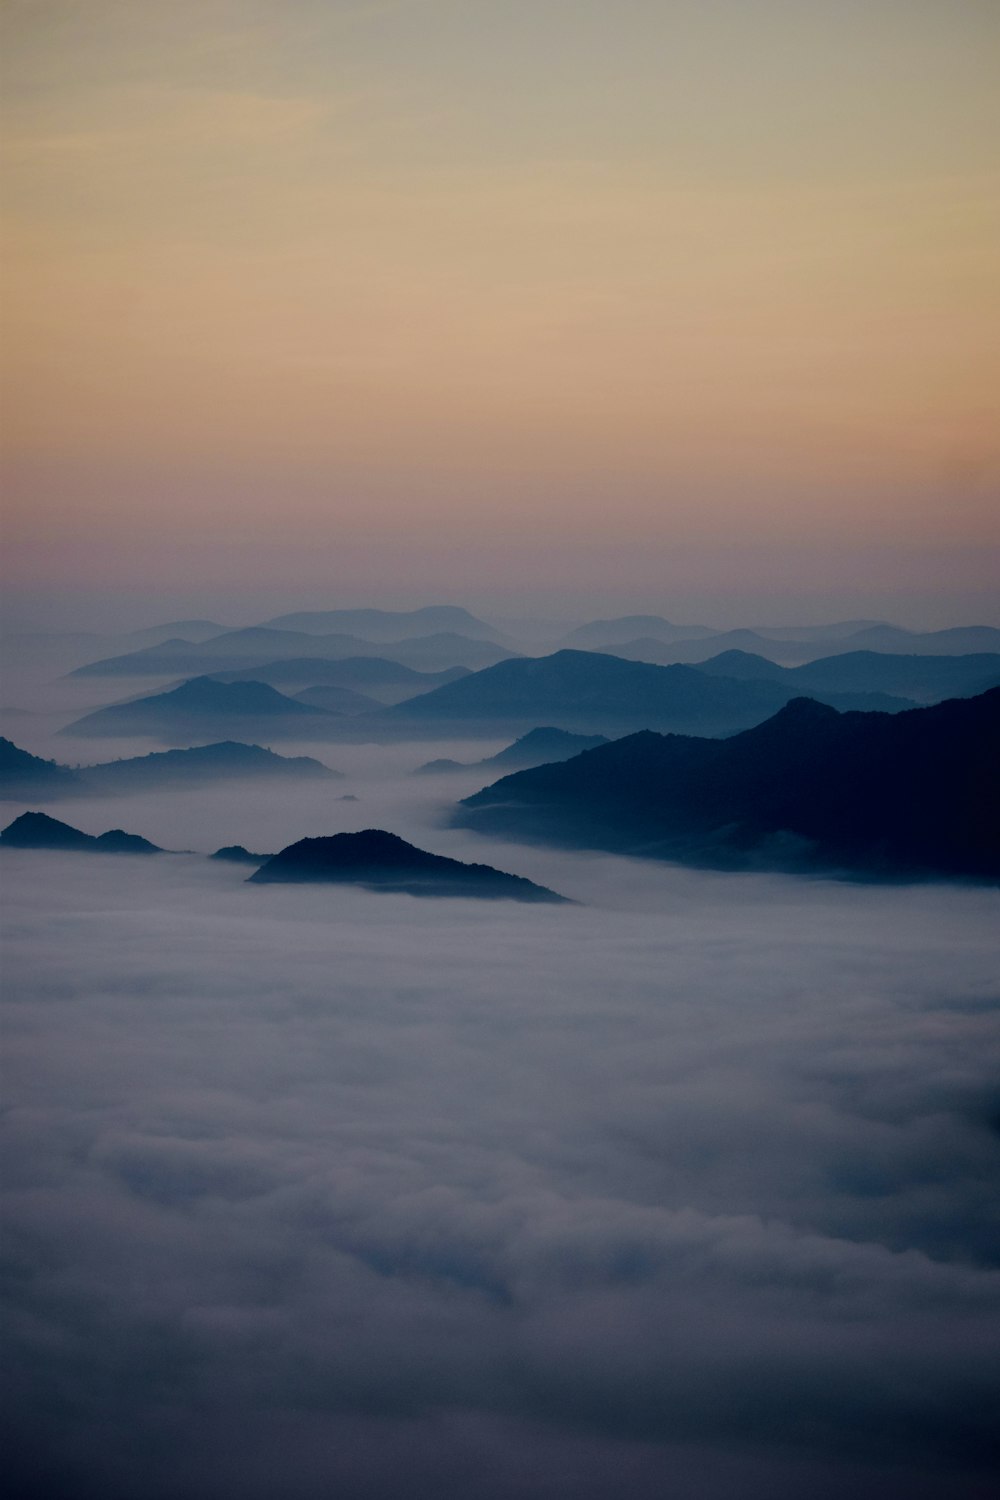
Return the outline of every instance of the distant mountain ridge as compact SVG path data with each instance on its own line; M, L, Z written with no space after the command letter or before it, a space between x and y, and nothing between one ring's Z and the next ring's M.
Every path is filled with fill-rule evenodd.
M215 781L276 776L339 779L342 774L309 757L286 757L259 746L230 741L182 749L176 749L70 769L28 754L6 740L0 740L0 797L28 800L127 792L149 788L203 785Z
M893 715L837 712L810 699L794 699L769 721L724 741L641 732L563 762L516 773L464 800L454 821L477 829L719 867L831 871L875 877L1000 879L1000 687L973 698L954 700Z
M982 653L963 655L914 656L866 651L846 652L788 669L755 654L731 650L700 664L699 670L713 675L779 682L799 692L856 693L883 692L927 703L950 697L977 695L1000 683L1000 654Z
M429 606L410 611L393 611L373 608L339 609L320 611L303 611L282 615L262 623L268 628L321 634L335 629L373 642L398 642L413 636L433 635L444 632L467 636L473 639L496 641L500 635L494 628L462 607L452 606Z
M213 732L242 721L251 725L266 725L268 734L299 731L304 737L307 724L311 731L322 730L324 722L333 723L338 715L298 702L267 685L255 682L224 683L206 676L191 679L168 691L96 710L58 732L68 736L102 736L163 735L190 737L204 731Z
M135 676L208 674L238 671L246 667L287 659L385 656L388 648L399 663L420 670L443 670L460 665L475 669L518 654L491 640L467 637L455 632L438 632L421 637L409 636L388 646L345 633L320 634L267 627L249 627L195 642L172 639L118 656L102 658L77 668L68 675L74 677L131 675Z
M530 731L496 754L473 763L465 763L441 759L428 762L419 767L416 774L436 774L456 770L519 769L567 759L586 750L608 743L607 737L600 735L591 736L576 734L550 727L540 727Z
M709 734L731 734L771 716L794 693L775 682L718 679L687 666L665 667L624 660L608 653L561 650L547 657L509 660L402 703L372 718L372 723L412 733L432 727L435 732L526 732L543 719L560 730L617 735L642 728ZM882 695L876 702L866 698L864 707L900 709L909 705ZM841 698L837 706L863 706Z
M390 701L423 692L470 674L471 669L463 667L427 672L378 656L337 658L295 658L283 659L236 671L213 673L220 681L257 680L280 689L294 687L309 688L326 685L359 689L383 700L390 695Z
M907 632L888 625L876 625L849 635L824 637L812 631L796 639L787 633L739 629L670 641L647 635L593 648L624 658L663 665L680 664L697 665L725 651L737 650L787 665L803 664L849 652L869 650L885 654L918 655L958 655L1000 652L1000 631L989 626L963 627L927 633Z

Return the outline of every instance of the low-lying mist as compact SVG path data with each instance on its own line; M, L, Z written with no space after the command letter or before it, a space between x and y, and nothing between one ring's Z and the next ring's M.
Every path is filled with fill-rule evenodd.
M995 892L938 886L881 889L770 877L713 875L596 856L497 845L436 826L449 788L404 775L424 748L353 749L348 781L316 787L256 787L64 804L54 811L90 831L117 824L174 846L207 850L234 840L265 850L304 834L377 823L432 848L523 873L587 904L555 909L390 897L341 888L246 886L244 870L188 855L141 858L4 851L8 940L6 1272L14 1491L19 1495L110 1500L318 1500L329 1496L640 1497L976 1497L988 1494L1000 1324L996 1183L1000 1094L995 1017Z

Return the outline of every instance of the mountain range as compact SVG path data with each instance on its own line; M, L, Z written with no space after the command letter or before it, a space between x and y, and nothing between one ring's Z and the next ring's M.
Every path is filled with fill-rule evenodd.
M415 736L427 734L525 732L542 721L575 732L619 735L642 727L713 735L734 733L772 715L794 692L778 683L717 678L686 666L665 667L623 660L610 654L562 650L548 657L511 659L399 704L373 717L371 725ZM909 704L887 696L824 695L840 708L903 709Z
M717 867L841 872L873 878L966 877L996 880L1000 874L1000 687L983 694L894 714L838 712L811 699L795 699L768 721L724 741L641 732L560 763L514 773L463 801L454 821L478 830Z
M230 741L127 758L73 769L32 755L5 739L0 739L0 798L23 800L51 800L62 797L127 793L132 791L197 786L219 781L265 777L314 778L340 778L342 774L309 757L284 757L259 746Z
M70 672L70 677L188 675L237 671L245 667L287 659L386 656L386 647L347 633L316 633L257 626L228 632L202 641L171 639L132 652L93 661ZM453 632L439 632L428 636L406 638L393 644L390 655L400 663L416 670L438 671L460 666L475 670L518 653L491 641L465 637Z
M659 664L700 664L723 651L740 650L783 664L810 663L819 658L863 650L891 654L942 656L1000 652L1000 630L988 626L964 627L925 633L912 632L878 623L841 636L810 633L795 637L788 633L738 629L690 637L644 635L592 648L625 658Z

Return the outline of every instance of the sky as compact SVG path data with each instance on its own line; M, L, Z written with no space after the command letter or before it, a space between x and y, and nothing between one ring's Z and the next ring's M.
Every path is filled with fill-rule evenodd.
M113 598L141 625L176 610L243 620L285 607L445 602L567 616L650 610L725 626L873 615L920 627L1000 620L996 596L1000 462L996 141L1000 138L1000 10L986 0L445 0L5 0L3 155L5 530L9 596L25 614L97 617Z

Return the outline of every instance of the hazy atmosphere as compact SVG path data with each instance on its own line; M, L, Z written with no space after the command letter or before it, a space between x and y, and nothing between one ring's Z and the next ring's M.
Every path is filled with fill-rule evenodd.
M998 1017L1000 675L997 168L1000 14L991 0L175 0L5 0L3 18L3 676L0 688L0 864L3 965L2 1255L5 1493L21 1500L843 1500L992 1500L1000 1458L1000 1032Z

